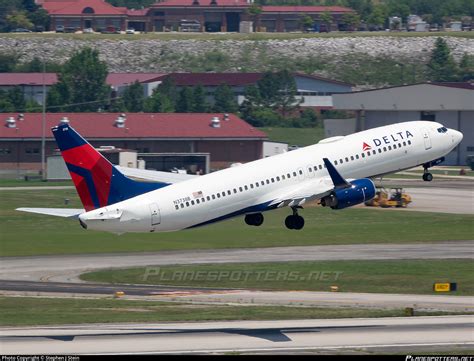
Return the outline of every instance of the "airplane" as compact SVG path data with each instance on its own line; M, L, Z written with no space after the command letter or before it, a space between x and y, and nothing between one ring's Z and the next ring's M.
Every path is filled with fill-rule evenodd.
M85 209L49 208L20 208L16 210L57 216L78 218L80 224L84 229L104 231L120 234L130 232L154 232L175 231L197 227L243 215L246 225L261 226L264 221L263 212L288 206L292 213L285 218L285 226L292 230L301 230L306 222L299 212L308 201L319 201L322 206L338 210L360 204L374 197L376 190L372 178L422 165L424 169L423 181L431 181L433 177L428 168L443 162L445 156L461 142L463 134L436 122L422 121L411 121L384 126L344 136L338 136L324 139L313 145L200 176L151 171L114 166L68 124L61 124L51 129L83 205Z

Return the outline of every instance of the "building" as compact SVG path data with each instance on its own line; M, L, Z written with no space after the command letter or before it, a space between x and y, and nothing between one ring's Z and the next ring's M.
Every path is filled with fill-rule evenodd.
M185 87L191 87L200 85L204 87L207 95L207 100L210 104L214 104L214 94L218 86L225 84L231 87L238 104L243 103L246 87L256 84L262 77L264 73L172 73L168 74L154 73L109 73L106 81L110 86L113 97L122 94L126 87L137 81L142 84L145 97L150 96L155 88L167 78L171 79L178 89ZM299 73L293 73L297 88L297 99L303 100L300 106L311 107L318 110L332 109L332 94L352 91L352 85L342 82L318 76ZM27 99L32 99L41 104L43 95L43 73L0 73L0 89L8 90L18 86L22 89ZM59 80L55 73L46 73L44 79L46 91Z
M254 128L233 114L196 114L156 113L47 113L46 118L46 157L57 153L57 146L49 129L58 124L63 118L67 118L72 126L94 146L98 148L102 146L136 150L139 157L150 159L150 155L159 155L163 160L166 154L172 154L175 158L181 155L189 157L196 153L203 155L203 160L208 153L210 160L210 170L229 167L232 163L243 163L263 158L263 142L267 137L265 133ZM14 174L19 174L26 170L41 170L41 155L42 113L28 113L19 118L17 114L7 114L3 113L0 128L0 167L4 173L7 169ZM166 165L172 166L168 156ZM154 157L155 164L159 161ZM187 165L192 170L191 164Z
M204 87L207 94L207 101L213 105L214 100L214 94L218 86L225 84L231 87L234 94L239 105L244 101L246 87L256 84L262 77L264 73L172 73L166 76L171 79L178 89L183 87L196 86L200 85ZM332 93L343 93L351 91L354 85L314 75L310 75L301 73L294 73L293 76L296 84L297 92L296 98L303 101L300 106L307 107L311 107L320 110L331 109L333 105L332 98Z
M303 30L302 20L303 16L310 16L314 22L312 29L319 32L321 25L328 26L319 19L321 14L328 12L333 16L331 26L335 29L344 29L343 14L354 12L351 8L336 6L261 6L261 14L253 16L247 12L248 8L253 5L253 0L168 0L160 1L145 9L133 10L120 7L115 7L102 0L38 0L37 3L50 13L52 30L62 27L71 31L80 30L91 28L97 31L111 31L118 30L123 31L128 28L133 28L140 31L155 32L174 31L219 32L239 32L243 29L271 32L285 32ZM249 23L253 25L249 28L245 25Z
M21 88L26 99L35 101L42 105L43 97L43 83L47 93L50 87L58 82L58 75L55 73L40 73L0 73L0 89L7 91L17 87ZM145 96L150 96L155 88L161 83L162 78L166 74L156 73L109 73L106 80L107 84L111 86L111 91L113 96L122 94L126 87L137 81L142 84Z
M417 120L424 120L440 122L447 127L461 131L464 135L463 142L446 157L445 165L464 165L467 155L474 154L474 83L422 83L417 84L376 89L343 94L333 94L334 109L355 111L357 115L356 127L355 131L363 130L394 123Z

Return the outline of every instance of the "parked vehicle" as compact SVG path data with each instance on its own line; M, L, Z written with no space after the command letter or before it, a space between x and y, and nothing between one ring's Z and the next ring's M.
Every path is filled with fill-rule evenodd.
M57 34L58 33L64 33L65 31L65 27L62 25L57 25L55 30Z

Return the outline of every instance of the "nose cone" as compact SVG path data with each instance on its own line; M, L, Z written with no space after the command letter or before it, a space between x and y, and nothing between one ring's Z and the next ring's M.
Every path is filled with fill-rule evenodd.
M453 142L456 146L457 145L461 142L463 138L463 134L460 132L456 130L451 130L452 132Z

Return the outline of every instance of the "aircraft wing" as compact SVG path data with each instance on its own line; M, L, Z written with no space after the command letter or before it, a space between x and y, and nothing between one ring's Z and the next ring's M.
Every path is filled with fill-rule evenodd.
M182 174L176 173L149 170L116 166L115 167L122 173L128 177L136 178L144 180L167 183L171 184L180 182L191 179L197 177L197 175Z
M85 210L83 209L61 208L18 208L15 210L25 212L41 214L69 218L74 218L81 214L85 212Z
M309 201L313 201L321 198L329 194L334 189L334 185L329 177L322 179L317 183L297 188L291 188L285 193L279 195L270 205L277 205L277 208L285 207L286 206L293 207L300 206Z

